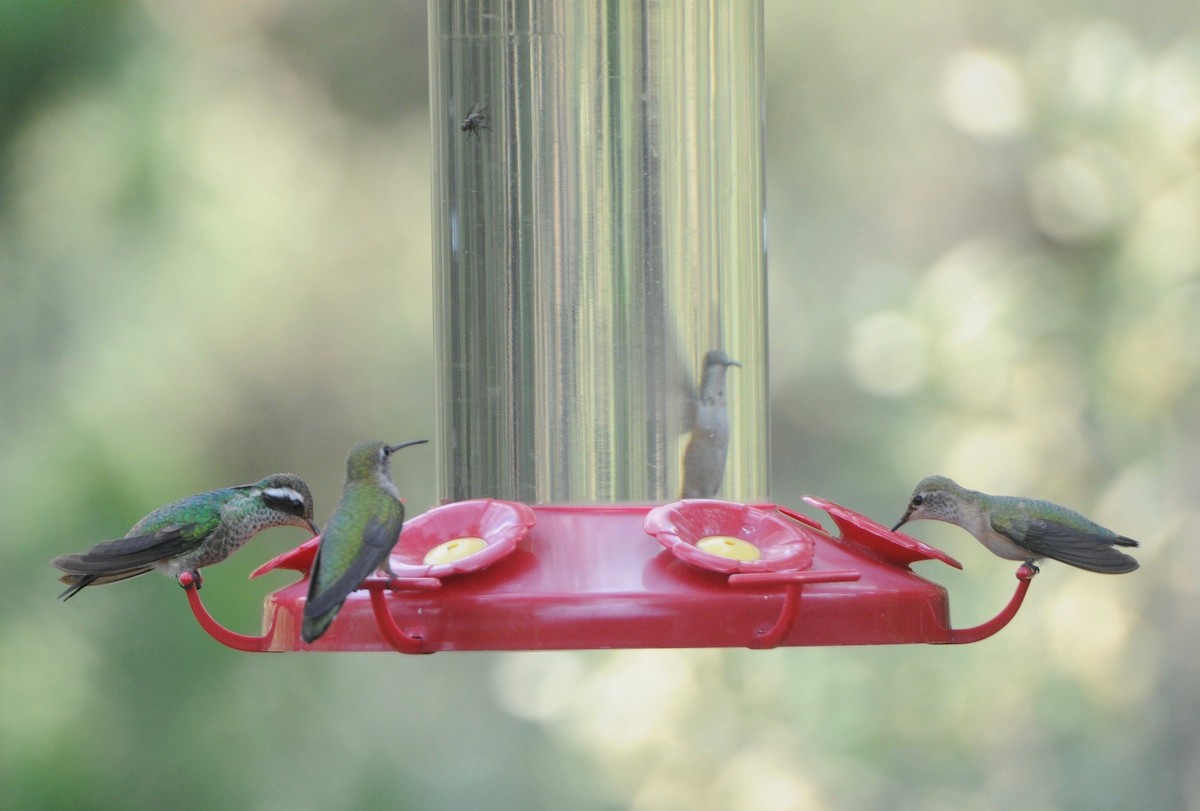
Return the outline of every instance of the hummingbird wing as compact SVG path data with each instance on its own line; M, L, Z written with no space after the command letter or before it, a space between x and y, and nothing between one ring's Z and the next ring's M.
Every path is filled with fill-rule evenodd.
M1134 558L1116 549L1113 545L1138 546L1136 541L1107 531L1097 525L1080 528L1056 521L1019 515L999 517L993 514L991 521L992 528L1016 544L1029 550L1035 555L1049 558L1090 571L1101 573L1128 573L1140 566Z
M207 535L198 524L168 526L151 532L98 543L86 552L62 555L52 560L52 565L66 573L60 580L70 586L58 599L65 601L86 586L114 582L149 572L155 563L187 552L199 547Z
M118 573L124 570L149 566L159 561L185 553L200 546L207 534L194 532L198 525L170 525L154 532L97 543L87 552L62 555L52 560L52 565L67 573L104 575Z
M396 543L403 520L403 508L398 512L398 520L382 520L374 514L368 518L363 533L363 545L345 572L318 594L310 594L304 609L304 617L316 618L340 606L349 594L358 588L360 584L384 563L390 551ZM314 582L321 563L321 551L319 547L313 571Z

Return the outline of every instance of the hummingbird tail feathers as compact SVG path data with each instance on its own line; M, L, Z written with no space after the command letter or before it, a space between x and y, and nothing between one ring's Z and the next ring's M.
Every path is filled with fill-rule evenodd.
M58 596L58 601L65 602L81 590L94 582L95 576L64 576L59 580L69 584L69 587Z
M324 614L313 617L306 616L302 622L301 637L306 643L311 644L321 637L326 631L336 616L341 607L341 602Z
M85 555L72 554L58 557L51 562L55 567L66 573L59 578L61 582L68 584L69 588L59 595L58 600L65 602L85 587L116 582L140 575L152 570L153 566L143 565L100 566Z

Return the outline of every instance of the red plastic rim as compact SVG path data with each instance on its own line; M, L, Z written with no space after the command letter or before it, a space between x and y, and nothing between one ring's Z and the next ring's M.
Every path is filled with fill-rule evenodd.
M300 571L305 577L311 571L321 539L320 534L294 548L269 560L257 568L248 576L251 580L277 569Z
M392 572L400 577L443 577L477 571L493 564L513 551L536 522L534 511L524 504L496 499L478 499L448 504L429 510L406 523L389 559ZM466 537L481 538L485 545L478 551L447 563L425 563L424 558L434 548L447 542Z
M727 574L740 573L793 571L808 568L812 562L815 544L809 530L800 524L785 519L775 512L740 503L695 499L670 503L651 510L645 518L644 529L679 559L701 569ZM696 546L701 540L714 535L732 537L753 545L759 550L760 556L757 560L739 560L709 553Z

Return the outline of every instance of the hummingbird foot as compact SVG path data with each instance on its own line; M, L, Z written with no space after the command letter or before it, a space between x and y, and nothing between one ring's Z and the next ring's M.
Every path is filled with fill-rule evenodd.
M199 590L202 585L203 579L198 570L182 572L178 577L177 581L181 587L187 590Z
M390 556L385 558L379 567L379 571L382 571L387 577L387 589L390 591L396 591L398 577L392 569L390 563Z
M1021 580L1029 580L1039 573L1040 569L1033 560L1026 560L1019 569L1016 574L1017 578Z

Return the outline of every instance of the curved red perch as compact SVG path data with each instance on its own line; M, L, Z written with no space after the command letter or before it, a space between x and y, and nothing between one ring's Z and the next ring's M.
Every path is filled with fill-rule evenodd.
M823 583L857 581L862 575L856 570L845 569L841 570L737 573L728 577L731 586L758 586L777 583L786 585L785 600L778 619L770 629L756 632L748 647L757 649L777 647L791 629L798 615L802 586L806 583Z
M368 589L373 613L381 634L398 652L411 654L432 653L424 649L422 636L418 633L410 635L398 626L389 610L384 592L390 581L372 578L364 582L361 587ZM440 586L440 582L435 578L413 578L413 580L434 580L434 587ZM431 586L417 586L421 588L428 588Z
M1022 604L1034 576L1038 571L1027 564L1020 566L1016 573L1019 583L1013 596L1003 610L991 620L973 627L961 629L951 629L947 640L943 644L964 644L980 641L993 635L1007 625L1013 618Z
M178 581L185 591L194 616L205 631L217 641L233 649L246 652L264 652L275 630L275 621L263 636L253 636L236 633L228 629L215 620L204 606L199 595L200 579L185 571L179 576Z

